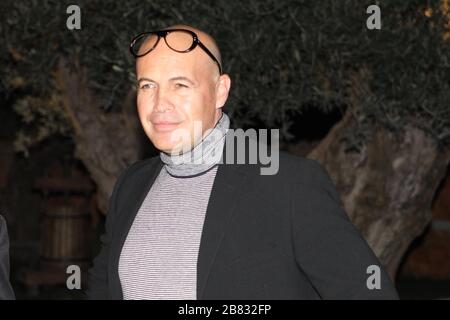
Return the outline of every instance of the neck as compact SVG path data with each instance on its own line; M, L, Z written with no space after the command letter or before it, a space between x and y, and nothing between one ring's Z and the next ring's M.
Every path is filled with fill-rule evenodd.
M159 154L161 159L165 165L165 169L173 176L185 177L194 176L206 172L220 162L222 155L225 142L225 136L229 128L230 121L228 116L223 112L221 117L209 134L203 138L201 142L197 144L194 148L189 151L179 155L172 155L162 152Z

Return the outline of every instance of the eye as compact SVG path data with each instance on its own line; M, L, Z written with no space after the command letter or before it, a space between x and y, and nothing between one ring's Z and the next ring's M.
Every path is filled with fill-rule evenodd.
M175 84L176 88L188 88L188 86L182 83L177 83Z
M140 85L139 89L144 90L146 90L151 89L155 87L155 85L151 83L144 83Z

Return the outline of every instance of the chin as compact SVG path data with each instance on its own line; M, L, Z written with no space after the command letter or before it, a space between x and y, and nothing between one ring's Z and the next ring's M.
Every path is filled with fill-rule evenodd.
M161 151L170 154L180 154L192 148L192 143L188 137L184 136L182 138L178 135L173 136L173 132L161 132L153 131L148 136L155 147L156 148ZM179 141L173 141L177 139ZM178 139L174 138L177 137Z
M154 147L160 151L167 152L165 153L170 153L171 151L175 146L165 141L156 141L153 139L151 139L152 143L153 143Z
M158 150L169 154L178 152L181 148L172 142L168 140L171 140L169 139L161 139L159 136L158 138L152 137L154 138L150 138L155 148L158 149Z

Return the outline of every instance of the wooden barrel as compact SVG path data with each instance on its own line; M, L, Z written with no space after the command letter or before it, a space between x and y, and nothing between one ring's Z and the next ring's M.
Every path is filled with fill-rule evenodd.
M41 213L41 245L40 252L42 265L47 268L52 268L65 269L68 265L75 264L81 266L87 264L90 258L89 237L90 220L89 205L89 199L82 196L55 196L53 195L44 201L43 207Z

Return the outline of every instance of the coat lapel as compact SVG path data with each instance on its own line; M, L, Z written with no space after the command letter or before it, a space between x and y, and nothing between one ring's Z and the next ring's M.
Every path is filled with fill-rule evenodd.
M204 299L204 293L208 278L216 256L233 215L237 203L238 197L243 193L241 189L247 177L245 173L240 169L244 168L235 164L219 164L219 165L207 208L201 239L198 257L197 268L197 300ZM225 159L225 149L223 158Z
M136 196L129 200L130 206L130 211L118 213L117 224L123 226L123 228L117 228L121 231L113 237L111 248L112 251L111 256L112 261L111 284L111 291L112 299L119 300L123 299L123 293L118 272L120 255L130 229L139 209L162 168L163 164L158 156L157 160L146 168L146 172L137 177L133 187L136 192Z

